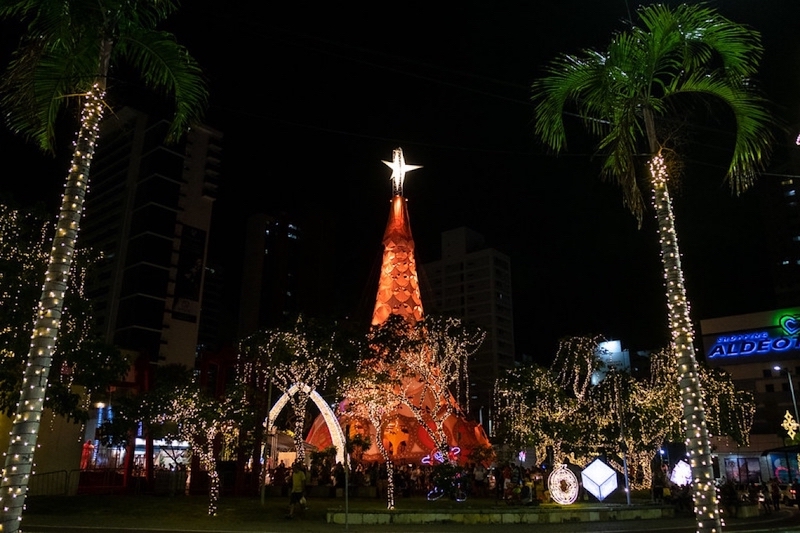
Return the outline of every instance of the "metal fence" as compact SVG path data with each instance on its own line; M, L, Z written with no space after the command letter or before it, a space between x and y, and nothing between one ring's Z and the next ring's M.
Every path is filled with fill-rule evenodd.
M144 478L139 476L132 477L126 489L123 472L117 469L93 469L91 470L64 470L33 474L30 479L28 489L28 496L51 496L85 494L111 494L126 491L136 493L143 491L145 484ZM176 495L185 494L187 489L188 473L184 471L155 470L151 492L158 495ZM226 482L233 486L233 479L229 480L223 476Z
M30 478L28 486L28 496L72 495L77 493L79 478L79 471L75 471L69 472L65 470L33 474Z

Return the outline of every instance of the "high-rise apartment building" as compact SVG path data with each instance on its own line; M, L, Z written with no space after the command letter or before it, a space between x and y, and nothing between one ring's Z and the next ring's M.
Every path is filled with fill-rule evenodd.
M515 363L511 271L509 257L495 249L487 247L483 236L465 226L441 233L442 256L440 260L425 264L422 269L431 294L422 293L427 313L459 317L467 323L479 326L486 334L483 344L469 365L471 387L470 394L470 413L486 425L490 419L495 381L505 369L514 367ZM423 281L423 291L427 288Z
M795 305L800 301L800 178L787 176L780 178L773 178L777 181L766 186L768 207L765 211L767 218L767 237L771 258L771 270L776 301L778 306Z
M298 285L297 278L300 268L300 247L302 240L298 226L285 215L276 217L264 214L255 214L248 217L245 239L245 251L239 310L239 337L245 337L262 328L279 326L286 320L294 317L300 310L298 302Z
M343 270L332 264L331 258L336 254L335 222L323 215L307 217L283 212L275 214L255 213L247 217L243 248L243 264L238 291L238 324L236 337L240 339L262 329L273 328L292 322L300 315L310 318L326 320L338 320L347 314L350 295L340 277Z
M773 174L761 177L756 185L761 196L764 219L764 250L748 250L748 254L761 253L769 259L775 307L795 306L800 304L800 176L800 147L794 138L787 140L788 152L784 163L776 167Z
M103 257L89 283L88 294L95 304L95 315L106 340L144 361L178 363L193 369L195 362L212 207L220 177L221 133L205 126L193 128L178 145L167 145L164 141L169 124L164 120L153 120L143 113L127 108L110 116L103 122L100 142L93 161L90 192L87 196L80 235L81 245L102 253Z

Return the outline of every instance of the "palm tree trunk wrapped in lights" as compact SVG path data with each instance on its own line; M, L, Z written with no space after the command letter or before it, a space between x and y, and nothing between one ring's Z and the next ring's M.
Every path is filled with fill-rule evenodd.
M34 329L20 399L11 429L9 449L5 459L5 466L0 495L4 504L0 531L17 531L25 500L25 495L30 477L33 473L33 461L43 409L53 352L59 328L68 276L74 255L79 223L86 191L90 165L103 113L104 91L100 83L96 83L87 95L81 118L81 125L76 143L63 197Z
M112 0L8 0L0 4L0 18L17 20L27 30L0 83L3 118L11 130L34 142L46 152L54 152L55 122L64 106L78 94L85 98L47 272L33 333L20 401L14 421L0 493L2 504L1 531L6 532L18 531L33 462L53 350L59 329L67 278L72 259L89 178L89 172L105 104L104 100L110 64L127 63L149 88L160 90L173 99L174 110L168 134L169 141L179 139L189 125L198 121L207 101L208 94L199 66L171 34L155 28L178 9L178 1L120 2Z
M671 201L667 186L668 174L664 160L660 153L650 160L651 183L658 227L662 261L666 281L669 319L673 345L677 358L680 390L683 407L683 421L687 447L693 475L695 511L699 519L713 523L721 522L714 510L718 505L711 455L711 448L694 344L694 335L689 310Z
M639 23L615 34L605 51L587 50L579 55L562 54L548 65L546 75L535 82L533 98L536 103L536 131L544 143L556 151L562 150L567 142L563 115L567 104L574 104L589 131L599 138L598 146L603 156L603 175L621 186L624 203L641 223L645 205L637 176L640 152L646 152L650 166L648 180L655 205L668 300L668 317L674 348L678 356L680 382L684 405L684 421L695 481L695 511L698 532L721 532L722 523L715 491L702 395L693 343L693 336L668 188L667 171L661 152L674 133L656 129L656 120L688 101L677 97L683 96L719 104L731 111L735 121L736 134L733 153L726 177L733 192L739 194L752 184L757 170L764 165L772 136L764 99L755 91L750 78L756 73L763 49L757 32L724 18L709 7L683 4L674 8L655 4L638 9Z

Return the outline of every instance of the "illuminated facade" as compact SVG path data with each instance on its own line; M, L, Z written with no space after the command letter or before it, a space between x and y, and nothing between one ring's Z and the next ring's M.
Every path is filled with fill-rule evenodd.
M791 387L798 391L800 372L800 307L777 310L703 320L701 326L704 354L708 366L723 369L729 373L736 388L754 393L756 407L749 448L743 449L723 438L715 437L715 445L719 458L720 475L744 482L766 481L775 476L786 480L799 476L796 459L789 464L786 458L774 457L765 452L784 446L787 433L782 424L786 412L795 413Z

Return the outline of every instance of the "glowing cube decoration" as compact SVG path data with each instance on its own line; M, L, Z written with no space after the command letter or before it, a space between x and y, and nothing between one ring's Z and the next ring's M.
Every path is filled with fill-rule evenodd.
M581 472L582 481L584 488L599 500L602 501L618 487L617 476L615 471L599 459L596 459Z
M670 477L671 482L677 485L682 486L691 484L692 478L691 466L686 461L680 460L675 466Z

